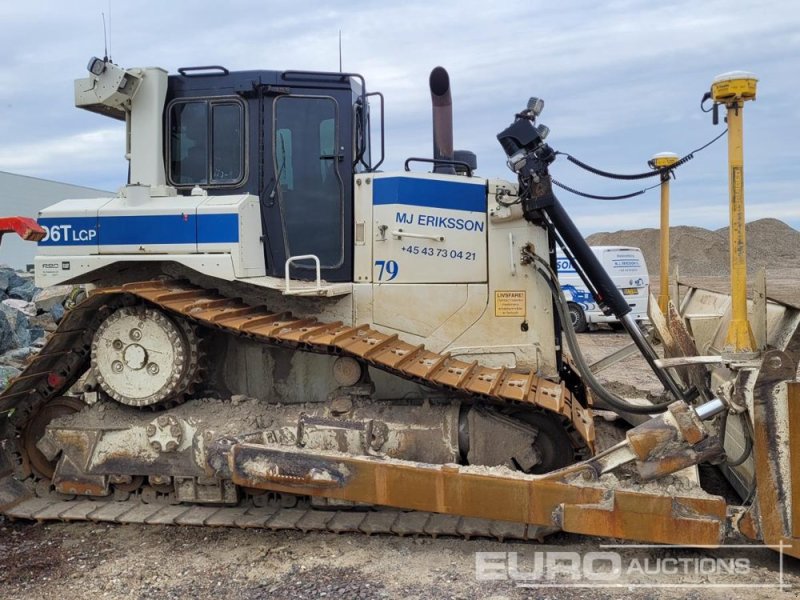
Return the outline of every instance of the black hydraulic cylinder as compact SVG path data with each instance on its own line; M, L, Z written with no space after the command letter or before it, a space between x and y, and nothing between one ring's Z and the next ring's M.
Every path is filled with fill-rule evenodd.
M609 309L620 320L632 310L630 306L598 259L558 200L554 196L552 204L542 208L552 223L559 235L573 255L596 292L598 304Z
M550 222L558 235L575 258L577 265L588 280L587 284L596 296L598 304L612 312L627 331L647 362L664 387L677 399L685 399L685 395L678 384L668 372L656 364L658 357L635 321L630 314L631 308L573 222L562 205L552 192L552 184L547 174L531 185L528 196L524 202L523 208L526 219L533 220L537 211L543 213Z

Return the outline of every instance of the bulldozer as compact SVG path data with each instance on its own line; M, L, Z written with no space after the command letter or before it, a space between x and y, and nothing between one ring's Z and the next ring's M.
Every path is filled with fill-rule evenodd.
M731 341L728 330L741 325L741 297L693 287L664 313L651 301L651 320L666 351L659 355L554 193L549 167L557 156L539 119L544 103L535 97L497 137L516 181L479 178L475 154L454 149L449 75L441 66L432 70L433 158L408 158L402 172L384 172L383 94L369 91L358 73L298 71L232 71L220 66L186 67L171 75L159 68L125 68L95 57L74 87L77 107L125 122L129 180L113 197L67 200L43 209L24 235L37 241L36 285L81 284L90 292L67 313L48 342L0 396L0 513L18 519L192 525L531 540L559 531L656 543L709 546L744 540L780 546L799 557L800 497L800 396L795 372L800 348L800 308L760 295L750 303L751 330ZM602 308L616 316L665 389L658 403L632 402L602 387L580 350L554 268L558 249L568 256ZM710 463L725 469L741 496L737 503L705 490L696 465ZM595 413L602 408L634 423L615 444L603 444L595 432ZM746 96L729 77L713 84L713 103L739 113Z

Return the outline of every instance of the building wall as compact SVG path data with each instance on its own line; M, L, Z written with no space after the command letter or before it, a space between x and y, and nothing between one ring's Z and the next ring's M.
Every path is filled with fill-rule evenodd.
M39 210L62 200L114 196L113 192L79 186L0 171L0 216L25 216L37 218ZM36 251L36 243L22 241L16 234L8 234L3 236L0 246L0 264L6 264L18 269L24 269L27 264L32 264Z

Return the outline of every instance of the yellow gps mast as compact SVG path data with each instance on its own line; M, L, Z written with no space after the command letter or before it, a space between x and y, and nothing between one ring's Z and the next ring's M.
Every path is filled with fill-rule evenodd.
M732 315L725 342L726 349L736 352L753 352L756 348L754 339L747 315L746 235L745 230L743 165L743 110L745 101L756 99L757 79L753 73L736 71L717 76L712 83L710 95L715 105L724 104L727 109L729 164L730 225L729 230L731 281Z
M671 175L671 171L662 171L661 176L661 204L660 227L660 271L658 303L662 313L666 314L669 301L669 287L668 283L670 246L669 215L669 180ZM651 168L660 169L673 166L679 159L678 155L670 152L662 152L654 155L648 163Z

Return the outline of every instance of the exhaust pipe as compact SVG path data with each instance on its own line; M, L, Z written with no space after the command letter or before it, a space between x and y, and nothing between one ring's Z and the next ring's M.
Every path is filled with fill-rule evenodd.
M433 130L433 159L454 161L453 127L452 114L452 101L450 89L449 75L443 67L437 66L431 72L429 80L432 102ZM434 164L433 173L450 174L455 174L454 165Z

